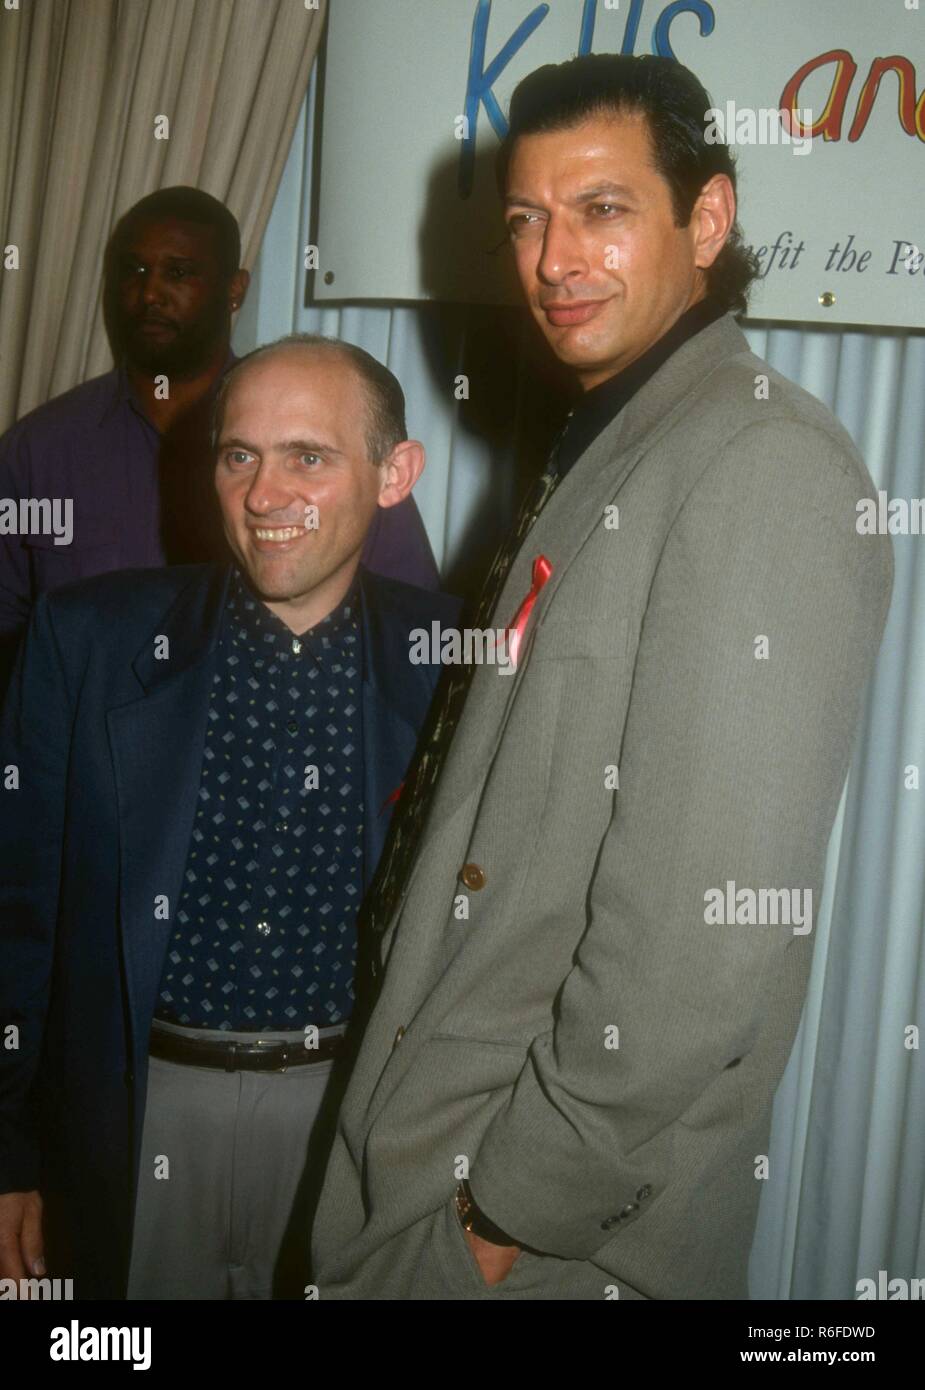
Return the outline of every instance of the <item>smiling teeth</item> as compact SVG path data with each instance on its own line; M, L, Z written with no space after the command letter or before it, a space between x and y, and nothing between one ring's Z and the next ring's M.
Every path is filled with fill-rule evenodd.
M300 526L277 529L255 528L255 534L258 539L266 541L276 541L280 542L292 539L303 533L305 528Z

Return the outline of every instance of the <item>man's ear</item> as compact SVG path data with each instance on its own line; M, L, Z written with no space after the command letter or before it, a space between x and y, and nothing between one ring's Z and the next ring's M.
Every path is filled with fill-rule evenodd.
M250 283L250 273L243 267L237 270L232 277L229 284L229 303L232 311L238 310L243 303Z
M696 267L705 269L711 266L720 252L734 226L736 215L736 201L731 182L727 175L718 174L713 176L703 188L695 205L696 222Z
M420 476L425 465L425 452L422 444L415 440L407 440L398 444L379 466L382 478L378 500L378 506L389 507L396 505L407 497Z

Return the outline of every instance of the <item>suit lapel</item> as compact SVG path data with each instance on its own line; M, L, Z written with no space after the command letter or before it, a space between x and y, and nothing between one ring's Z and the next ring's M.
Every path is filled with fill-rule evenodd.
M690 404L691 392L700 392L709 373L731 354L749 350L731 315L726 315L683 345L633 398L566 474L529 532L504 584L491 623L498 628L510 623L530 584L534 557L543 553L554 567L533 608L514 676L504 677L493 666L477 669L439 782L431 814L426 822L406 889L408 893L422 865L427 862L429 845L443 830L460 805L481 787L521 683L527 677L533 636L544 620L565 574L595 529L602 524L605 506L617 495L647 452ZM367 1125L373 1125L416 1053L399 1048L372 1086L372 1094L365 1100ZM406 998L421 1002L420 987L439 947L432 934L411 946L416 978L405 980ZM415 924L402 925L400 909L389 930L394 941L406 930L414 932ZM392 948L387 935L382 950L388 967ZM431 977L429 997L439 988ZM415 1015L408 1002L408 1022Z
M231 571L229 567L214 567L197 576L182 592L138 653L133 666L141 690L139 698L108 711L107 720L118 801L120 837L120 923L128 1002L138 1057L146 1055L150 1025L169 937L173 929L196 807L207 718L220 621Z
M364 885L367 889L380 859L395 803L394 798L413 754L419 732L432 696L433 684L425 669L409 662L409 632L407 624L383 598L374 574L360 569L363 633L363 676L362 689L364 777Z
M481 779L498 745L519 686L528 668L533 636L542 622L568 569L594 530L603 523L604 509L624 485L639 462L687 406L692 392L699 391L709 374L732 354L750 350L731 313L709 325L678 349L578 459L552 495L522 545L499 596L490 625L500 629L511 623L520 603L530 589L534 559L545 554L553 569L533 608L514 675L504 675L496 665L476 669L446 764L434 808L423 833L416 864L421 862L426 845Z

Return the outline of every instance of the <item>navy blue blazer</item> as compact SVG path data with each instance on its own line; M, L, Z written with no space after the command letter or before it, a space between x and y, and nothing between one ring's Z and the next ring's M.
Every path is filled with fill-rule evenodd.
M179 897L196 806L210 691L230 567L198 565L106 574L39 597L21 649L0 725L0 1191L42 1190L51 1227L67 1235L56 1274L75 1278L75 1297L124 1297L147 1078L148 1039L172 921L155 917L155 899L167 895L171 917ZM392 809L387 799L403 780L441 668L408 661L410 629L456 623L458 601L361 570L363 640L362 707L365 765L365 881L368 887L382 849Z

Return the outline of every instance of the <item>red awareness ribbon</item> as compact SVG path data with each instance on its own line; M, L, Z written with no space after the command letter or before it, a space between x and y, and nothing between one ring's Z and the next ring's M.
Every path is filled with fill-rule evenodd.
M405 784L403 780L389 795L384 801L380 808L379 815L383 814L387 807L397 803Z
M542 587L546 584L552 572L552 565L543 554L535 558L533 564L531 589L523 600L511 625L507 630L509 660L516 667L519 648L530 614Z

